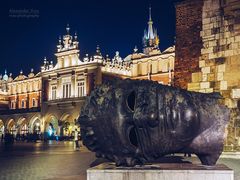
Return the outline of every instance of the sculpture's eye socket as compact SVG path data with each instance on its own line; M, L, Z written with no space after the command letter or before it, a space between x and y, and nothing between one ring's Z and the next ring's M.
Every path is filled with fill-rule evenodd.
M138 142L137 138L136 129L133 127L132 126L129 130L129 134L128 132L129 136L129 140L132 145L136 147L138 147Z
M127 99L127 105L130 110L133 111L135 110L136 96L136 95L135 91L132 91L129 95Z

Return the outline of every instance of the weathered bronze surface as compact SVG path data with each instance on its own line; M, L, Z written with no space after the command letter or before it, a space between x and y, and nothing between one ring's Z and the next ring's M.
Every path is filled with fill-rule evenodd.
M165 155L175 153L192 153L196 154L204 165L215 165L223 149L224 136L225 128L229 119L229 110L218 102L221 97L216 94L206 94L191 92L167 86L161 85L155 82L144 80L131 80L117 80L103 84L95 89L87 99L85 105L82 109L81 114L78 120L80 124L83 144L87 146L89 150L96 152L96 156L106 158L112 161L115 161L117 166L133 166L137 164L143 164L147 162L153 162Z

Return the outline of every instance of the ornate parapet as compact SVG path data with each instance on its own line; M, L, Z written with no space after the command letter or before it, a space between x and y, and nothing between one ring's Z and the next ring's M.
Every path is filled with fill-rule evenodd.
M113 62L107 61L109 62L104 61L103 64L102 68L102 72L111 73L118 74L116 75L132 76L132 62L123 62L125 61L120 62L114 61Z

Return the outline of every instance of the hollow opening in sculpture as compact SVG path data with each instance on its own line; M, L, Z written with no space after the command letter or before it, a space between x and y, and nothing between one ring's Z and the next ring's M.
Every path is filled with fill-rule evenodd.
M135 110L136 96L136 95L135 91L132 91L129 95L127 99L127 105L130 110L133 111Z
M136 147L138 147L139 143L138 145L138 141L136 131L136 129L133 125L130 129L129 134L129 140L132 145Z

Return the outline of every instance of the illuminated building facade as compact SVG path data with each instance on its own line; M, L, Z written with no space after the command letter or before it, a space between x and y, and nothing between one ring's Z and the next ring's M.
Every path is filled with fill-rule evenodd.
M120 56L118 51L112 60L107 57L103 63L103 66L101 67L103 75L103 78L108 78L108 76L114 76L122 78L141 79L147 79L159 82L159 83L167 85L171 85L173 81L174 71L175 50L175 46L170 47L163 52L161 52L159 48L159 44L160 40L157 34L157 30L153 28L153 23L151 15L151 9L150 7L149 12L148 30L144 30L143 43L143 52L138 51L137 47L134 48L133 53L129 55L123 59Z
M96 86L109 79L116 78L147 79L157 81L162 84L171 85L173 80L174 72L175 46L171 47L161 53L159 46L159 39L156 31L153 27L153 22L151 16L151 8L149 14L148 30L144 32L143 43L143 52L139 52L135 46L133 53L122 59L119 52L111 59L109 56L103 57L98 45L96 49L96 53L92 56L86 55L80 59L80 51L78 47L78 43L77 34L71 36L69 25L66 29L66 35L60 37L58 42L56 56L57 62L49 61L45 57L40 71L35 75L32 69L27 77L21 72L15 79L10 75L5 74L0 80L1 89L0 94L0 133L8 132L14 134L41 133L48 132L49 135L70 136L75 129L75 124L85 99Z
M36 122L40 122L41 98L41 80L40 73L36 74L35 75L32 69L28 76L23 75L22 70L16 78L13 78L11 74L8 76L6 72L4 76L1 79L1 88L0 95L1 99L0 122L0 134L4 133L4 131L15 134L19 133L20 134L26 134L32 132L38 128L34 127Z
M44 64L41 69L41 73L43 88L44 94L43 92L42 115L42 119L44 123L45 130L48 129L53 129L55 133L62 136L66 136L70 135L74 127L76 119L78 118L81 107L84 102L86 95L88 95L94 87L96 85L101 84L101 68L103 57L99 54L94 55L93 58L80 60L79 55L78 43L76 34L74 37L69 34L70 27L67 27L67 34L61 39L60 37L57 47L57 52L55 55L57 59L57 63L55 65L51 62L44 60Z

